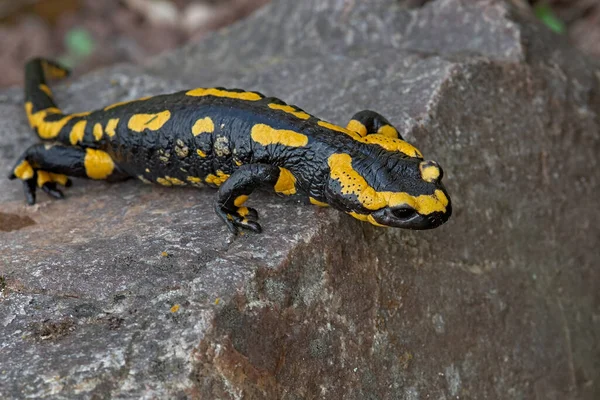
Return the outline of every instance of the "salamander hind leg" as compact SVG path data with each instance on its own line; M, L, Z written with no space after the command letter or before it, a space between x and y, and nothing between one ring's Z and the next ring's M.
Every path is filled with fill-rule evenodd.
M238 169L219 187L218 196L215 206L216 212L226 224L232 233L237 234L239 229L249 230L253 232L260 233L262 229L258 222L258 213L254 209L243 206L243 204L256 187L262 186L275 187L280 176L280 168L271 165L261 164L245 164Z
M402 139L396 128L384 117L378 113L370 110L364 110L355 114L351 119L346 128L363 136L374 134L380 134L392 138Z
M9 179L18 179L23 182L26 201L31 205L35 204L36 198L36 190L39 188L52 197L57 198L63 198L63 194L58 185L66 187L70 186L71 182L68 176L95 179L119 180L127 177L118 168L108 154L100 150L86 149L74 146L66 146L58 144L51 145L47 144L37 144L28 148L18 160L9 175Z

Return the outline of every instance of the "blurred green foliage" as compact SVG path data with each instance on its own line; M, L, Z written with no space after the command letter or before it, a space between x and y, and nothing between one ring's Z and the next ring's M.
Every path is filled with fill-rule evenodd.
M538 3L540 4L535 5L534 10L536 17L542 21L548 28L555 32L559 34L563 34L566 30L565 24L555 15L551 7L547 4L543 3Z
M68 68L73 68L84 59L92 54L96 46L95 42L91 34L86 29L80 28L73 28L66 33L64 40L64 42L66 53L59 57L59 61Z

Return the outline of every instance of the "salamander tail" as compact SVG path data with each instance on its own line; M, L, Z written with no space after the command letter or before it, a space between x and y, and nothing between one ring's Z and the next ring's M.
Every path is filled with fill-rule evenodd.
M51 61L40 58L31 59L26 65L25 70L25 96L26 104L31 102L32 112L35 112L52 108L56 109L58 108L54 101L52 93L46 83L46 79L61 79L69 76L69 71L65 68Z

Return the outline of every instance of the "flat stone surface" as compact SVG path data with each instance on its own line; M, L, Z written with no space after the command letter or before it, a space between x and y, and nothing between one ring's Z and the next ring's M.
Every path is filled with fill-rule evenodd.
M261 193L249 200L259 210L265 233L232 239L211 209L215 191L154 187L135 182L112 184L77 180L66 201L51 201L40 193L38 206L25 207L19 183L0 180L0 398L272 398L417 399L421 398L592 399L600 397L600 299L597 243L600 236L598 161L600 146L600 69L529 20L529 16L501 1L438 0L411 11L392 1L305 1L279 0L231 28L163 56L144 67L115 66L56 87L57 102L67 111L80 111L112 102L194 86L242 87L278 96L332 122L344 124L355 111L370 107L389 117L424 153L444 166L446 183L456 210L451 220L439 229L423 232L380 229L356 221L333 210L321 209ZM8 171L17 155L35 140L26 123L17 89L0 92L0 171Z

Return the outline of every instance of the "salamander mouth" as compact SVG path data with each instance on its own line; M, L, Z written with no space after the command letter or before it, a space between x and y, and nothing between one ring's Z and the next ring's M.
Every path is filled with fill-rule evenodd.
M452 213L452 209L449 203L445 212L435 212L425 215L421 215L414 209L408 206L404 206L392 209L387 207L379 210L371 214L375 221L383 225L393 227L416 230L423 230L436 228L446 222L450 217Z

